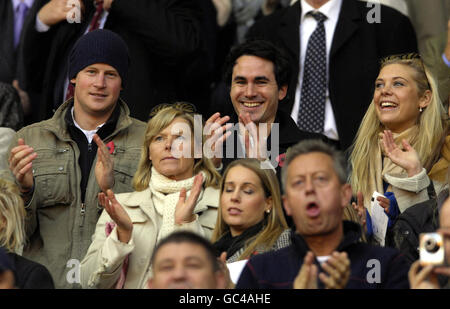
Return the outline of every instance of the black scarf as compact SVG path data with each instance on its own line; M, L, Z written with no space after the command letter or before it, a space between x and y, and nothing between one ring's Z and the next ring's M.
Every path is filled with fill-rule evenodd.
M237 252L237 251L246 246L246 242L251 238L259 233L263 228L266 220L264 218L262 221L244 231L243 233L237 236L232 237L231 232L229 231L213 244L214 247L219 255L226 250L227 255L227 259Z

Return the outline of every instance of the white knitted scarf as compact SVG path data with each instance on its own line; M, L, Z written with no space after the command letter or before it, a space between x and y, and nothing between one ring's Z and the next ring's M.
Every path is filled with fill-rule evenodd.
M190 191L193 185L195 176L184 180L178 181L170 179L159 173L152 167L149 187L152 193L152 201L157 213L162 216L162 224L157 239L157 243L166 236L173 232L175 228L175 214L176 206L178 202L181 189L186 188L186 200L190 194Z

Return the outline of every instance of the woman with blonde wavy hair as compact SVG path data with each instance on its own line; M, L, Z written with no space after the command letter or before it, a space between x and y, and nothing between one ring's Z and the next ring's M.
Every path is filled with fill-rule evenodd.
M363 218L368 214L367 220L363 219L370 233L371 225L370 217L372 213L371 204L372 195L375 191L384 195L376 198L388 216L390 225L400 213L402 213L411 206L429 199L428 190L431 178L437 195L448 185L447 173L449 154L442 152L450 143L446 140L448 124L444 109L440 101L436 82L417 54L393 55L383 59L379 75L375 82L374 97L363 119L357 134L350 157L352 172L350 179L353 191L358 193L358 202L353 204Z
M22 251L22 246L26 245L26 235L24 222L26 217L26 212L24 206L23 200L20 195L20 191L16 185L6 180L0 178L0 247L5 249L13 264L15 269L15 284L17 288L24 289L31 289L54 288L53 280L47 269L42 265L27 259L18 254Z
M133 180L134 192L114 195L111 190L99 193L99 203L105 208L98 222L91 246L81 264L81 283L83 287L98 288L143 288L149 275L152 252L159 241L174 231L181 229L188 229L209 239L216 221L219 198L219 186L220 178L211 161L193 150L202 149L202 123L195 124L193 106L186 103L159 106L147 124L141 158ZM194 133L194 128L199 131Z
M290 233L283 212L281 204L281 198L278 180L273 170L261 168L261 162L255 159L241 159L232 162L226 169L221 182L220 203L217 220L212 239L213 244L219 253L226 252L226 261L229 263L250 258L254 254L280 249L290 245Z

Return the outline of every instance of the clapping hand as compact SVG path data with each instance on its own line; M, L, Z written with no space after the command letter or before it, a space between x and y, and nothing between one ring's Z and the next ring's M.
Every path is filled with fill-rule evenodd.
M363 227L365 232L367 232L367 228L366 221L367 220L366 215L366 210L364 204L364 198L362 192L358 192L357 195L357 202L352 202L352 206L355 211L357 212L361 226Z
M117 225L117 232L119 241L126 243L130 241L133 229L133 225L131 220L128 214L120 203L116 199L114 194L112 190L108 189L106 193L100 192L98 195L98 200L100 205L103 206L111 218Z
M216 148L221 147L226 140L232 133L228 130L232 127L231 123L226 124L226 122L230 120L229 116L220 117L220 113L217 112L210 117L206 122L205 125L206 143L205 143L207 151L211 149L211 153L206 152L205 156L212 159L213 163L216 168L219 167L223 157L223 152L220 157L215 155L221 150Z
M350 261L347 256L347 253L343 252L333 252L329 259L321 265L327 274L322 272L318 275L318 266L314 264L314 255L310 250L306 255L302 266L297 276L294 281L293 288L296 289L318 289L317 280L317 276L327 289L343 289L347 285L350 275Z
M32 147L28 146L22 138L18 138L18 145L12 148L10 153L9 160L9 167L15 177L16 181L19 186L20 191L23 193L30 191L33 186L34 182L32 170L32 161L37 158L37 154Z
M409 177L419 174L422 170L422 166L418 155L414 148L404 139L402 141L403 149L400 149L394 140L392 132L389 130L385 130L383 134L382 143L384 149L384 153L389 157L391 161L406 171Z
M314 255L310 250L306 255L304 259L303 263L298 274L295 279L293 285L293 289L318 289L317 281L318 267L314 263Z
M243 135L244 139L246 154L246 158L255 158L260 161L264 161L268 158L267 153L263 152L267 149L267 143L266 138L258 135L258 129L252 120L249 113L239 114L240 124L244 124L244 126L240 126L241 135ZM250 142L250 138L252 139L253 143Z
M196 203L201 191L202 187L203 179L203 175L200 173L195 176L193 185L189 196L186 201L186 189L184 188L180 191L180 195L179 200L176 206L175 215L175 224L179 225L190 222L194 221L196 217L193 213Z
M106 146L96 133L93 138L94 142L98 145L97 156L97 161L95 167L95 175L99 186L102 191L105 192L109 189L113 188L115 182L114 177L114 173L113 169L114 165L113 159L109 153L108 149Z

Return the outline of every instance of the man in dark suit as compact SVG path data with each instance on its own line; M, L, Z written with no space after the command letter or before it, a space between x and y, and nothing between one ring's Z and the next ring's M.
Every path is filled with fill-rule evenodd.
M283 100L286 95L291 74L291 65L285 53L270 42L262 40L253 40L236 46L230 52L226 59L224 66L224 80L229 88L229 94L234 110L233 115L221 117L217 112L206 121L205 132L208 136L210 126L214 130L220 126L222 126L212 140L227 141L224 145L222 154L218 155L213 161L217 168L223 162L223 171L230 162L239 158L249 157L256 158L263 162L265 167L280 171L283 163L284 154L289 147L304 139L326 139L324 135L302 131L296 126L294 121L280 107L279 101ZM234 129L227 133L222 135L225 130ZM229 124L223 125L230 120Z
M25 89L32 89L42 93L40 119L46 119L53 115L53 111L68 98L67 60L69 51L77 39L88 31L95 17L97 8L102 1L103 5L96 27L110 30L121 36L128 45L131 61L128 82L121 96L129 105L130 115L147 122L150 109L160 103L165 103L177 100L186 100L198 105L202 97L207 67L203 61L199 61L205 54L202 41L201 18L198 0L165 0L143 1L113 0L82 0L79 12L81 16L80 21L76 22L77 8L70 5L79 1L71 0L35 0L39 2L37 11L32 12L37 19L25 29L23 54L25 59L26 77L22 82Z
M279 11L258 21L249 31L247 38L261 38L269 40L286 49L293 61L294 74L289 86L286 102L279 107L288 113L298 123L299 115L305 112L305 108L300 108L301 85L304 71L303 67L308 40L304 35L311 35L318 23L307 13L311 10L322 12L325 16L324 26L326 37L326 76L323 96L325 101L323 105L324 112L323 127L316 132L324 133L330 139L338 140L341 149L346 149L352 144L361 120L373 97L373 84L379 70L379 59L387 55L417 51L417 42L413 28L408 18L391 8L378 4L370 4L354 0L300 0L292 6Z
M21 43L21 36L23 27L31 17L29 13L35 0L6 0L4 1L0 1L0 82L13 85L19 94L22 105L23 112L25 112L26 116L30 115L32 110L32 101L37 101L33 96L31 102L29 95L20 88L17 80L22 72L20 67L19 50ZM31 119L26 118L27 123L31 121Z

